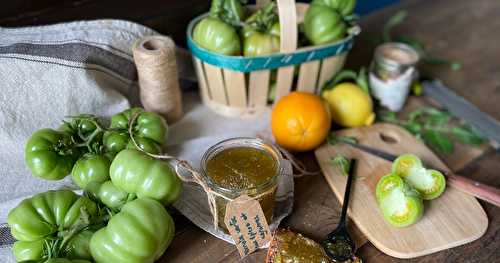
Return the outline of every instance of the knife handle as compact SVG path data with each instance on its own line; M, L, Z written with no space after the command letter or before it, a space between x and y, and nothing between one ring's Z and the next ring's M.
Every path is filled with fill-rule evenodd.
M490 203L500 208L500 189L495 187L489 186L473 180L460 175L452 174L447 174L447 183L450 185L463 192Z

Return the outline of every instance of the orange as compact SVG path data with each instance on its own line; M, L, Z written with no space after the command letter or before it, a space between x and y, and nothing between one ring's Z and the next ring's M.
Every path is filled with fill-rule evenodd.
M300 92L293 92L288 95L281 98L277 103L272 111L271 122L272 132L277 143L282 147L288 150L295 151L306 151L314 149L324 141L331 127L331 119L328 106L320 97L310 93Z

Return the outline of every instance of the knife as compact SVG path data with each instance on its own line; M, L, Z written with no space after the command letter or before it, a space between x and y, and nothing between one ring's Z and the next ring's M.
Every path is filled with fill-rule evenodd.
M447 184L465 193L490 203L500 208L500 189L495 187L489 186L465 177L455 174L451 172L442 171L439 169L437 169L431 165L426 165L426 166L435 170L441 171L445 176L447 180ZM377 157L391 162L395 161L398 156L392 154L387 152L364 145L352 142L346 141L342 141L340 142L369 154Z
M431 97L455 115L466 121L467 123L471 125L482 135L495 142L492 146L497 150L500 146L500 122L489 115L483 112L474 105L455 93L444 85L441 81L437 80L427 81L422 82L424 89L424 95Z

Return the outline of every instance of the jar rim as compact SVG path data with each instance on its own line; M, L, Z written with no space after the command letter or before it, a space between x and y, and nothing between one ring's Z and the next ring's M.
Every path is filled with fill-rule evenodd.
M252 192L260 189L264 190L275 185L281 172L281 167L282 153L272 144L268 143L261 139L252 137L234 137L236 138L231 138L221 141L207 149L201 160L201 167L203 179L205 180L210 189L220 193L237 196ZM225 149L235 148L237 147L251 147L263 150L270 154L275 161L276 165L276 171L274 176L258 185L248 188L243 188L243 189L223 187L213 180L208 174L206 170L207 162L216 154Z
M390 42L379 45L376 49L375 52L375 60L380 64L385 66L385 67L394 69L405 68L413 66L417 64L420 58L418 52L412 47L406 44L397 42ZM396 50L404 52L408 57L408 61L399 61L396 59L387 55L386 52L389 50Z

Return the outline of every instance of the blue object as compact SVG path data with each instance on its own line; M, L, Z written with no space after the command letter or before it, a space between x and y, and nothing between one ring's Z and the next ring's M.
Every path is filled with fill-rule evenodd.
M346 52L352 48L354 40L355 34L351 34L342 40L331 44L307 48L291 53L278 53L266 56L253 57L233 56L222 55L210 51L198 46L192 38L193 27L202 19L207 15L205 14L193 19L190 23L187 30L187 43L192 55L204 62L218 67L241 72L249 72L261 70L269 70L291 65L295 65L310 61L322 59L340 54Z
M355 13L360 15L364 15L376 10L395 3L400 1L398 0L357 0L357 3L355 9Z

